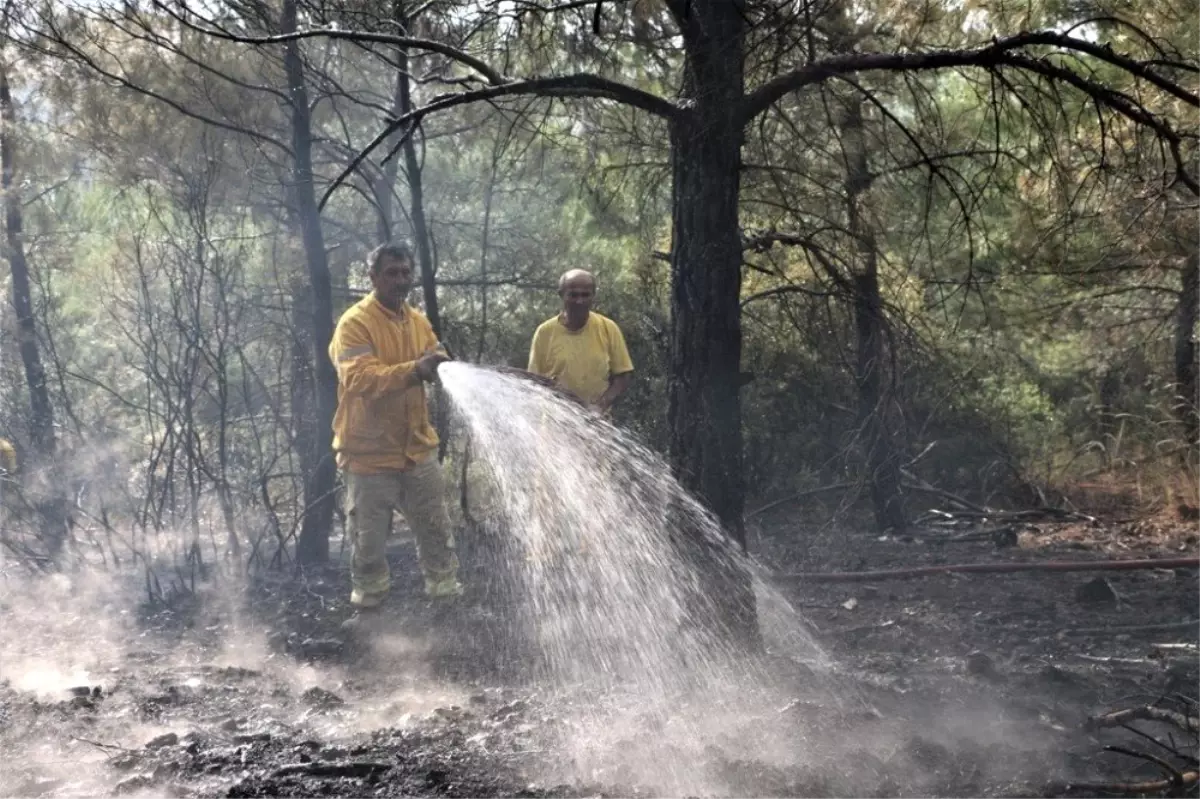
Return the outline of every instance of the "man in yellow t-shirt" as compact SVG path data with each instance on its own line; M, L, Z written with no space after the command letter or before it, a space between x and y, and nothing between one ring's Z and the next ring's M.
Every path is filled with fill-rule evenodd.
M562 309L558 315L542 323L535 331L531 344L528 372L553 380L557 386L569 392L589 407L605 414L626 390L632 379L633 365L621 330L613 320L591 310L597 288L595 277L585 270L577 269L564 273L559 282L559 294L562 300Z
M2 471L4 476L11 477L15 476L17 469L17 457L15 448L8 439L0 438L0 471Z
M352 544L351 604L361 609L379 606L390 590L390 575L385 550L394 510L401 510L413 531L429 597L453 597L463 592L457 578L458 564L450 521L445 504L443 474L436 456L438 437L429 419L424 383L433 380L439 364L447 360L427 318L405 301L414 283L414 257L406 244L388 244L375 249L367 258L373 291L341 316L328 351L338 373L338 405L333 424L333 446L346 483L347 532Z

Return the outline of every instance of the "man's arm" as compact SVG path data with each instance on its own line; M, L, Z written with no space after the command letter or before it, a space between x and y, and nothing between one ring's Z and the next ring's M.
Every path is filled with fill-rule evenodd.
M614 321L610 326L609 347L609 353L610 375L607 388L594 404L602 411L607 411L620 397L627 389L632 381L633 365L622 332Z
M604 393L596 400L595 404L599 410L606 411L613 406L620 397L628 388L632 380L632 370L618 375L610 376L608 387Z
M540 326L532 338L529 354L527 372L543 377L548 377L549 367L547 355L547 337Z
M418 386L422 380L418 368L419 360L390 365L382 363L377 357L368 327L358 320L345 320L339 323L330 347L330 355L337 370L339 380L345 392L371 398L376 398L390 392L402 391Z

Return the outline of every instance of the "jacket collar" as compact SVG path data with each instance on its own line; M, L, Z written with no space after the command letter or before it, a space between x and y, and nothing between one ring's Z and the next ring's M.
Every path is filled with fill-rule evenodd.
M394 312L381 303L373 290L368 296L368 304L390 320L400 322L406 321L409 317L410 305L406 302L401 304L399 312Z

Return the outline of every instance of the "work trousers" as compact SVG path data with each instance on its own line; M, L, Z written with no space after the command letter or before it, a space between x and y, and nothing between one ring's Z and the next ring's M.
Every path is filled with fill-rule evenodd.
M393 510L400 510L412 530L427 592L437 585L456 578L459 566L451 524L445 504L444 476L440 464L434 456L408 470L371 474L344 473L347 495L347 531L352 547L351 577L352 585L352 604L363 606L379 605L390 589L390 572L386 556L387 539L391 531Z

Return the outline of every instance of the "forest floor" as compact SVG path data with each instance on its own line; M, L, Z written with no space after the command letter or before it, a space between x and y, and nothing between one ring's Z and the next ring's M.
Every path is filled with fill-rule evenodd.
M1196 570L932 575L920 579L849 583L778 582L829 657L825 672L794 668L774 704L748 703L744 714L715 719L712 739L693 749L655 747L663 728L650 721L607 730L602 753L560 743L572 712L527 678L522 648L505 636L505 601L466 553L469 594L454 605L431 605L421 597L411 548L396 547L393 603L374 625L347 632L347 574L335 566L320 574L260 576L245 586L217 578L153 607L137 601L134 588L91 576L8 583L0 603L0 796L262 796L644 796L674 794L741 796L1003 796L1103 795L1098 784L1142 783L1146 795L1195 795L1196 734L1180 727L1196 716L1200 597ZM808 522L793 508L784 506L753 519L757 557L775 573L843 571L972 562L1177 557L1198 553L1196 525L1167 513L1129 518L1116 511L1094 523L1035 521L996 535L973 528L925 531L900 539ZM1134 712L1124 727L1095 720L1119 709Z

